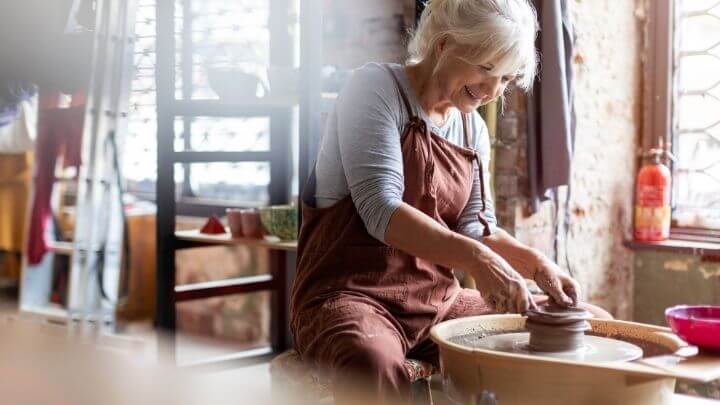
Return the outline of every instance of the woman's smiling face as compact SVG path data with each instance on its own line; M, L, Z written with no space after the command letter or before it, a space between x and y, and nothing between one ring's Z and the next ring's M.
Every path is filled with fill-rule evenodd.
M484 64L474 65L459 57L448 52L435 69L433 76L439 85L442 98L449 101L453 106L465 113L469 113L501 96L509 83L515 79L515 74L503 74L497 71L495 64L489 62Z

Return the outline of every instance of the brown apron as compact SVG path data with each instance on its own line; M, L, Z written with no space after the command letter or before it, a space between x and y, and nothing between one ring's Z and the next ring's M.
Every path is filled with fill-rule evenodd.
M382 243L369 234L350 196L327 208L317 208L314 200L315 174L313 170L303 194L303 222L299 236L297 272L291 299L291 325L297 349L308 360L317 362L335 371L365 361L369 358L363 351L379 352L377 357L393 356L396 364L427 339L431 327L453 313L452 317L490 312L477 292L461 289L451 269L405 253ZM459 146L430 132L426 123L413 112L407 97L394 72L388 69L393 76L411 120L405 127L401 138L404 169L404 188L403 201L421 211L449 229L455 229L462 212L470 197L473 181L473 161L477 162L482 180L483 168L477 152L471 148ZM403 389L402 375L376 377L375 383L386 386L379 390L394 391ZM466 146L471 144L467 116L462 114ZM488 224L480 213L479 218L485 227L485 235L489 234ZM384 365L367 364L368 371Z

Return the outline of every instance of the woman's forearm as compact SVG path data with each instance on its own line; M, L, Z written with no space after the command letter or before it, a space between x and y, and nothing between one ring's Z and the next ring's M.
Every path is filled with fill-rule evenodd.
M522 243L500 228L497 228L493 234L487 237L483 238L482 243L506 260L510 265L524 277L532 280L539 261L547 259L541 252Z
M447 229L422 212L403 202L393 213L385 231L385 242L391 246L399 249L411 255L451 268L455 268L471 273L481 270L483 263L490 260L490 256L496 255L489 247L485 246L477 241Z

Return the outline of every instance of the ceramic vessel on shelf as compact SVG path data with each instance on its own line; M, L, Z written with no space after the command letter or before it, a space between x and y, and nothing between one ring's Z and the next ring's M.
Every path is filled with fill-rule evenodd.
M666 320L673 331L684 340L690 344L695 345L703 349L714 351L720 354L720 306L699 305L695 306L684 305L680 305L669 308L665 311Z
M269 66L267 72L271 97L293 97L297 95L298 91L298 79L299 73L297 68L278 66Z
M273 206L263 207L259 208L260 219L263 225L269 234L277 237L283 240L293 240L297 239L298 218L298 208L294 205L275 205Z
M269 92L264 83L256 75L232 68L227 68L211 67L207 69L208 81L211 88L218 96L221 100L230 101L238 101L252 99L256 99L258 95L258 88L262 87L265 95Z
M259 239L263 238L264 234L263 227L260 219L260 215L258 209L254 208L249 208L241 210L241 223L244 237Z
M259 239L263 238L264 234L259 212L257 208L228 208L226 211L228 222L231 232L233 238L242 238L240 237Z
M230 229L231 235L234 238L238 238L243 237L243 232L242 228L241 215L242 209L234 208L226 208L226 214L228 225Z

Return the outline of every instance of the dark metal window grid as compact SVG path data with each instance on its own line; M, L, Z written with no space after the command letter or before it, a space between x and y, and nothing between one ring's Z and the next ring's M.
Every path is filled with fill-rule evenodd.
M720 122L717 111L720 106L720 0L703 1L675 0L675 37L673 111L673 128L672 147L677 160L673 165L673 219L678 226L720 230Z

